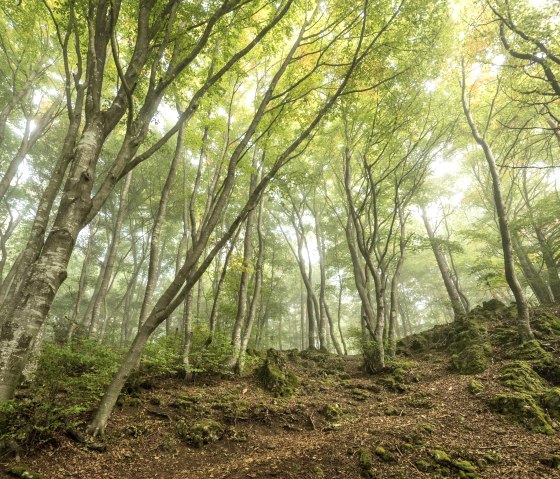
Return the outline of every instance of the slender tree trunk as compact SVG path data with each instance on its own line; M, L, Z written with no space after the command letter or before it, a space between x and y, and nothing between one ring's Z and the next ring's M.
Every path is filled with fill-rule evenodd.
M210 330L209 335L205 342L204 347L208 348L213 341L216 332L219 306L219 300L221 292L226 276L230 260L235 247L236 242L240 229L238 229L235 235L232 239L230 246L228 249L215 290L209 321Z
M241 272L238 294L237 307L237 311L232 333L231 341L232 347L232 354L228 361L227 365L230 369L234 369L239 357L242 352L242 337L243 327L246 321L247 311L248 292L250 277L250 266L252 262L253 250L252 241L254 222L255 224L256 211L253 209L248 213L245 230L245 235L243 245L243 268ZM252 173L250 183L250 196L255 188L257 180L257 175ZM256 167L256 154L254 155L253 167Z
M141 307L139 322L143 323L147 317L152 301L157 281L160 259L160 254L161 250L160 241L161 230L165 221L170 192L175 179L180 159L183 153L183 139L185 127L183 123L179 129L177 137L177 141L175 150L164 185L162 189L157 211L152 228L150 240L150 246L147 281L144 296Z
M546 305L547 304L554 304L554 299L548 286L539 273L531 261L528 254L519 237L518 233L514 230L511 231L512 245L515 253L519 261L519 264L527 282L528 283L540 304Z
M253 294L250 303L247 319L245 323L241 343L241 348L239 354L236 359L235 372L240 375L243 372L245 355L251 335L252 329L260 302L263 277L263 271L264 249L265 247L263 233L263 210L264 198L262 198L259 205L257 221L257 229L258 245L256 262L255 267L255 276Z
M116 220L113 229L105 264L102 270L102 278L98 292L92 300L93 304L90 317L86 320L89 324L89 335L91 336L95 334L101 306L105 300L108 293L110 284L112 277L120 239L120 235L128 205L128 195L132 178L132 173L128 173L124 182L120 197L119 206Z
M184 335L183 337L182 360L182 365L184 378L189 381L192 377L192 373L190 363L190 353L191 349L193 332L192 327L192 322L193 290L191 289L187 294L184 301L183 322Z
M80 310L81 303L87 286L88 273L90 264L90 258L99 219L97 217L94 222L89 224L89 234L80 276L77 294L75 301L75 303L66 336L66 341L71 341L76 328L79 324Z
M462 96L462 106L474 139L479 145L483 151L487 162L492 180L494 203L497 215L504 257L504 267L506 280L516 300L518 327L519 336L522 342L534 338L530 324L529 311L527 302L521 286L517 278L515 268L513 251L507 216L502 195L500 177L492 151L489 144L483 136L481 136L470 112L467 102L466 96L465 73L463 67Z
M439 243L438 242L428 218L425 210L422 208L422 217L432 250L448 295L455 316L459 315L463 315L467 313L465 307L453 280L451 270Z

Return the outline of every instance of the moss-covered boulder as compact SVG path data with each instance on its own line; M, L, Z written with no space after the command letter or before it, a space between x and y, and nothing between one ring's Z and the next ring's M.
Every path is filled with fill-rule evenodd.
M263 387L272 393L277 397L290 397L294 395L300 384L300 379L288 368L284 359L281 354L277 350L269 349L264 363L257 371L257 375Z
M219 423L212 419L204 419L204 420L192 423L181 420L176 423L176 430L177 434L182 440L191 445L196 447L200 447L206 444L217 441L224 436L225 428Z
M508 393L506 394L496 394L489 402L490 409L496 412L505 415L524 426L527 430L550 435L555 433L548 416L531 395L523 393Z
M380 460L387 463L391 463L396 462L396 460L395 455L382 446L377 446L375 449L375 455L380 458Z
M542 405L548 414L555 419L560 420L560 388L553 388L544 393L541 397L540 401Z
M543 339L554 338L558 337L560 334L560 317L553 313L554 312L540 310L536 312L531 321L531 325L536 336Z
M459 353L452 355L451 360L451 368L456 371L462 374L478 374L486 370L489 365L489 358L487 357L486 350L480 345L475 344L466 348Z
M452 354L451 359L451 369L463 374L477 374L486 370L490 363L490 357L492 352L492 348L488 340L487 326L482 319L475 315L463 317L455 322L453 328L453 339L449 345L449 349Z
M544 378L552 384L560 387L560 360L552 358L547 361L541 361L532 363L533 368L540 376Z
M552 355L543 348L541 344L538 340L534 339L535 340L526 341L519 345L510 353L510 357L521 360L535 361L544 362L548 362L552 360Z
M542 378L536 373L528 362L522 361L517 361L507 364L502 367L500 376L498 378L499 381L512 390L522 393L538 393L542 392L546 389L546 385Z

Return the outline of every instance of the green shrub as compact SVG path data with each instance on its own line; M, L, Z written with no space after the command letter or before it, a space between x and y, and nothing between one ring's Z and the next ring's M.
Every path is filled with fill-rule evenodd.
M66 345L46 344L38 361L38 366L33 380L24 398L17 401L10 401L0 405L0 444L16 444L21 448L28 449L56 440L57 434L82 425L86 419L87 413L96 406L102 395L105 387L111 379L120 363L121 351L86 340L79 340Z

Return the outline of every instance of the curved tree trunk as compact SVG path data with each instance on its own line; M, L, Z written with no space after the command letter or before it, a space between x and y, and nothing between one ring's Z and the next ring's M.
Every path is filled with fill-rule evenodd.
M516 301L518 328L519 336L522 342L534 338L530 324L529 311L527 302L521 286L517 278L515 270L514 257L510 233L505 206L502 196L500 177L492 151L489 144L483 136L481 136L469 110L466 97L465 73L463 68L462 95L462 106L473 137L483 151L491 175L495 210L497 215L504 257L504 267L506 280L514 296Z

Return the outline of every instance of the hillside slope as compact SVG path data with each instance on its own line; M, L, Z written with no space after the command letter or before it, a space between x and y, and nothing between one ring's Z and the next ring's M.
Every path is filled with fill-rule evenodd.
M292 386L292 397L276 397L262 386L262 375L255 374L240 379L200 378L192 385L168 379L124 397L111 420L104 443L81 443L69 437L61 437L59 444L20 459L25 469L45 478L163 478L167 479L208 478L422 478L433 477L508 478L560 478L560 418L552 402L548 408L542 405L545 397L555 391L554 384L529 372L523 376L535 391L519 391L504 377L504 371L523 369L526 365L538 367L542 360L513 358L514 341L502 331L511 327L508 310L476 312L469 320L486 321L483 336L490 344L484 369L473 375L460 374L452 369L457 363L457 337L457 325L443 327L405 341L400 349L407 352L382 374L373 377L363 372L361 357L338 357L316 353L270 352L269 357L282 379L288 370L296 379ZM501 415L493 402L497 395L522 397L539 405L549 429L538 430L523 412L519 418L504 409ZM543 325L539 334L554 362L558 361L557 336ZM558 317L548 314L547 327ZM276 396L284 391L276 388Z

